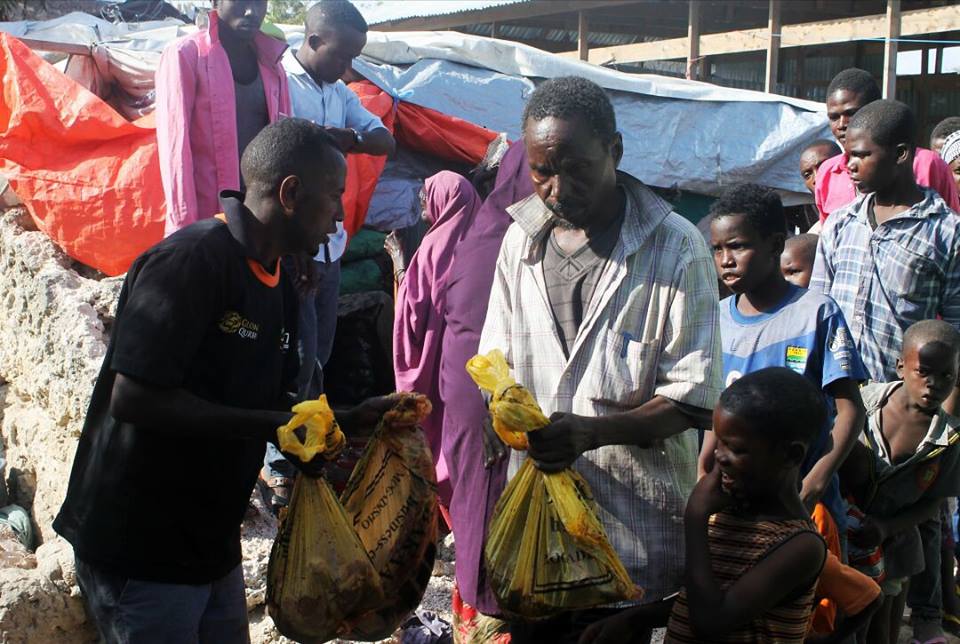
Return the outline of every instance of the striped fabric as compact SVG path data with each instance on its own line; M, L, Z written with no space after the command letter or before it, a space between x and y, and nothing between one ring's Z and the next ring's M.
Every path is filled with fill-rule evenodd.
M871 380L885 382L897 380L896 359L900 354L903 332L914 322L940 317L960 329L960 220L933 189L921 188L925 198L909 210L885 222L872 231L867 217L874 195L868 193L830 215L821 233L810 289L831 296L841 308Z
M570 352L566 358L548 300L542 266L542 245L550 226L550 213L536 194L508 208L515 221L504 237L479 350L483 353L495 348L502 349L517 381L530 389L547 415L559 411L594 417L632 410L658 395L699 408L713 409L721 391L722 363L719 338L717 280L712 258L700 233L639 181L620 172L618 180L628 198L620 238L599 279ZM697 434L692 429L646 448L624 445L607 446L587 452L573 464L592 488L604 528L633 581L646 589L645 600L652 601L679 590L684 569L683 514L686 500L696 480ZM511 454L510 475L515 473L526 454Z
M708 530L708 535L713 571L721 589L725 591L773 550L791 537L804 532L816 532L816 526L809 519L799 519L779 521L759 521L742 519L725 510L711 517ZM667 629L665 644L716 642L721 643L785 644L803 642L814 606L814 592L817 579L812 579L808 589L795 598L768 610L747 624L721 638L702 639L694 634L690 621L686 590L681 590L674 605Z

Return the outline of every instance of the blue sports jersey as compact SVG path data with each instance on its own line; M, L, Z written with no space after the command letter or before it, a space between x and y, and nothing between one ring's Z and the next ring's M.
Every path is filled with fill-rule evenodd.
M770 367L787 367L807 377L823 391L828 407L828 419L816 442L811 446L800 473L805 476L826 451L835 415L835 402L826 390L827 386L842 378L863 382L869 378L854 345L840 307L828 296L791 285L783 302L770 312L749 316L740 313L736 305L736 294L720 302L720 321L725 385L729 385L744 374ZM845 509L842 515L836 477L822 499L839 525L844 525Z

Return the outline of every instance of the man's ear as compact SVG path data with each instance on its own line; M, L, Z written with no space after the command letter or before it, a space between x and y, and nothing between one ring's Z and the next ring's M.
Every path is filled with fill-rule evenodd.
M309 48L314 51L318 48L323 44L323 39L319 34L315 33L311 33L306 39L306 43Z
M901 380L903 380L903 376L904 366L902 359L902 357L898 357L896 361L896 368L895 366L897 377Z
M796 441L792 441L786 447L786 456L787 462L798 467L800 467L804 461L807 451L807 447L802 442Z
M623 146L622 135L617 131L611 144L611 155L615 163L615 167L619 167L619 164L622 159L624 150Z
M902 164L911 162L911 155L912 149L910 145L906 143L898 143L896 146L896 160L897 164Z
M289 215L294 212L301 187L301 182L298 176L291 175L284 178L281 183L279 188L278 195L280 204L285 214Z

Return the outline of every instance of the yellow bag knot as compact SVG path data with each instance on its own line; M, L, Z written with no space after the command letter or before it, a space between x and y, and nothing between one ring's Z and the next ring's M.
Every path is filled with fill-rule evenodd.
M321 395L319 399L299 403L292 408L294 415L289 422L276 430L281 451L297 456L302 462L310 462L318 453L328 460L333 460L337 458L346 444L346 439L339 427L330 408L325 395ZM302 442L294 431L301 426L305 426L305 437Z
M489 408L491 413L493 428L502 441L513 449L522 450L528 449L529 443L525 433L539 429L549 424L549 420L544 414L530 392L524 387L516 383L509 373L509 367L502 351L495 349L485 355L477 355L470 359L466 366L468 373L481 389L491 394L492 398Z

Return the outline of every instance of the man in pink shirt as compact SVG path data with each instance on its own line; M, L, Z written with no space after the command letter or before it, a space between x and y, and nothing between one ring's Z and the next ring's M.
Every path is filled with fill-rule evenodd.
M290 101L285 74L280 59L287 45L259 31L267 10L267 0L214 0L214 10L209 13L209 26L192 35L176 40L164 49L156 76L156 123L161 176L167 205L165 237L192 223L222 212L217 196L221 190L242 190L239 162L243 149L264 126L290 114Z
M849 68L838 73L828 86L826 104L828 120L833 134L841 146L845 146L845 137L850 118L865 105L881 98L880 88L869 72L856 68ZM857 196L856 189L847 169L846 153L835 156L821 164L816 176L815 199L822 224L829 214L853 201ZM920 185L934 189L954 211L960 211L960 200L950 169L937 154L927 149L916 147L913 165L916 182Z

